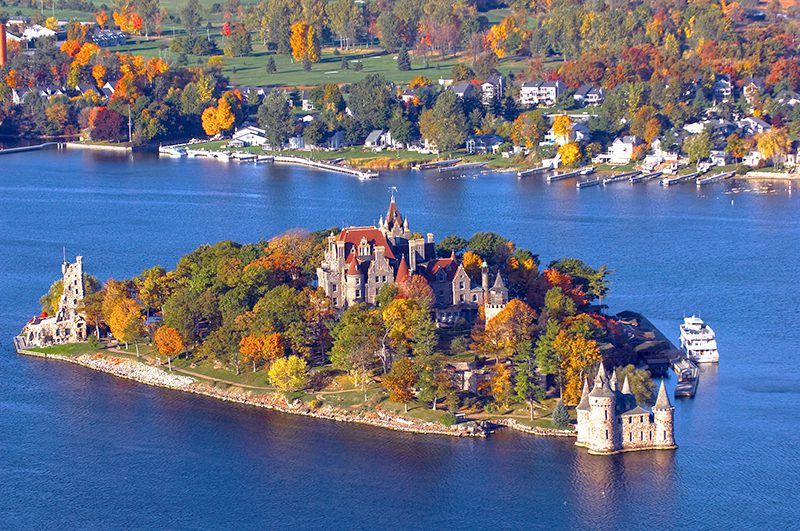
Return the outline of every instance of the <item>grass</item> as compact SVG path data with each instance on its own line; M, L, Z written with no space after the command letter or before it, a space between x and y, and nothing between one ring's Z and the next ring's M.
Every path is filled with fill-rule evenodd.
M88 343L84 342L82 343L75 343L60 345L55 345L48 347L36 347L28 348L27 350L46 354L67 356L76 357L85 354L92 354L104 349L104 347L93 347Z

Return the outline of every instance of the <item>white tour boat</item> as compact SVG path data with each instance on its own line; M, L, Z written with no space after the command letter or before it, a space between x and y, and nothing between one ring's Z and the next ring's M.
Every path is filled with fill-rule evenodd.
M684 317L684 322L680 326L680 339L681 347L686 353L689 359L696 363L716 363L719 359L717 344L714 331L700 318L696 316Z

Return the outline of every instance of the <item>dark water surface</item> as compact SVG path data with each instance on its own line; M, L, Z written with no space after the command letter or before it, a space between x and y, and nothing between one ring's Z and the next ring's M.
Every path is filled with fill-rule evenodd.
M3 156L0 164L0 528L366 528L513 528L578 527L598 529L797 528L800 515L798 328L800 289L800 194L790 195L782 184L775 194L724 194L735 184L726 182L698 191L690 184L664 190L655 183L632 186L625 183L576 191L572 180L548 185L541 179L488 173L465 179L441 177L438 173L384 172L378 180L363 182L345 176L290 167L252 166L188 160L125 159L86 153L41 152ZM199 244L221 240L254 241L293 228L373 223L386 210L389 186L398 186L398 203L414 231L469 235L478 230L495 230L540 254L543 262L572 255L614 269L611 310L641 310L674 339L683 313L697 311L718 331L721 365L704 370L697 398L676 402L677 450L592 458L566 441L503 433L482 441L419 436L280 415L134 384L75 366L15 356L10 339L38 308L37 300L59 273L62 250L84 256L87 270L101 278L131 276L156 262L168 267Z

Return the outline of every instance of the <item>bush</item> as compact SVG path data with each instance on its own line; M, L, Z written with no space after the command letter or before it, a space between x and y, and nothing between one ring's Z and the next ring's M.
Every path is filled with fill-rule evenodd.
M559 401L552 413L552 420L553 426L557 428L562 429L566 428L570 423L570 417L568 412L562 400Z
M316 398L311 400L308 404L309 408L313 409L317 409L322 406L323 402L320 399Z
M91 334L87 339L87 343L89 347L93 349L97 349L101 348L101 344L100 342L94 334Z
M451 427L457 423L457 418L453 413L447 412L442 417L440 420L441 424L447 427Z

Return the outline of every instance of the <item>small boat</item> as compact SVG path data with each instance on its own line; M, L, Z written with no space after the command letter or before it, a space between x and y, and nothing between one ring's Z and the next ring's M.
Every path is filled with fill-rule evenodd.
M595 170L595 166L591 166L581 169L579 173L583 176L588 175L594 172Z
M185 147L167 146L163 146L159 148L159 156L178 158L185 157L189 154Z
M696 363L718 363L719 357L714 331L701 318L694 316L684 318L684 322L680 326L680 341L681 347L687 355L690 360Z

